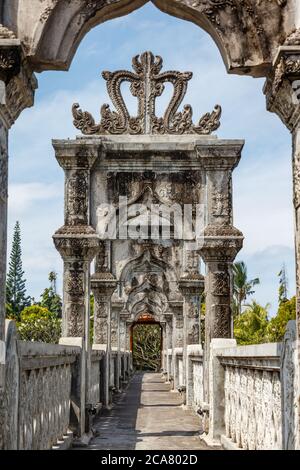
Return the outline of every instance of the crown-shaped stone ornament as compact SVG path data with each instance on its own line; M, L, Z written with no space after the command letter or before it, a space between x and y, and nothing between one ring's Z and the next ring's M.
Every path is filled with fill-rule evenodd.
M106 81L108 93L115 108L114 112L107 103L101 107L101 122L97 125L92 115L88 112L81 110L79 104L74 104L72 109L75 127L85 135L102 134L197 134L207 135L219 128L222 110L220 106L216 105L214 111L205 114L196 125L192 121L193 112L191 105L185 105L182 111L177 111L186 94L188 83L194 74L190 72L169 71L161 73L163 62L161 56L155 56L150 52L145 52L139 56L135 56L132 61L133 72L122 70L114 72L105 71L101 74ZM163 117L157 117L155 111L156 99L163 94L166 83L171 83L174 89L172 97ZM122 82L129 82L132 95L138 99L138 112L136 117L130 116L121 92Z

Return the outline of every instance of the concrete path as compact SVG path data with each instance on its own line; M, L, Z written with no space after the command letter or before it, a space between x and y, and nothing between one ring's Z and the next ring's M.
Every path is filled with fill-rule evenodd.
M151 373L141 373L134 376L127 390L120 395L112 410L103 412L94 425L96 436L92 441L88 449L101 450L210 450L199 440L199 419L195 413L185 410L181 406L181 399L179 394L170 391L170 386L163 381L161 374Z

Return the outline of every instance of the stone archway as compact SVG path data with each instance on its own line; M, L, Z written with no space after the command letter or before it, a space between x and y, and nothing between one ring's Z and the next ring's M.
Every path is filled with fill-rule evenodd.
M297 26L293 6L294 0L266 0L259 2L251 0L167 0L151 0L154 5L165 13L193 22L210 34L220 51L228 71L256 76L265 76L278 47ZM150 0L95 0L88 3L84 0L78 0L71 2L64 0L57 1L47 0L43 2L32 0L29 7L27 0L4 0L0 22L10 29L24 44L28 58L35 70L41 71L50 69L63 70L69 67L80 41L91 28L110 19L127 14L146 4Z
M221 53L228 72L256 77L263 76L267 78L265 90L267 101L267 109L277 114L293 135L294 200L296 219L296 242L298 314L299 319L299 270L300 184L300 107L297 92L300 76L300 15L299 2L295 0L216 0L153 0L154 4L163 11L186 20L192 21L208 32L216 43ZM66 70L69 66L79 43L85 34L94 26L112 18L128 13L145 4L146 0L94 0L88 3L84 0L77 0L73 2L66 0L47 0L43 2L32 0L29 8L27 0L4 0L1 5L0 18L0 178L1 186L0 203L0 342L4 340L6 247L8 141L8 131L24 108L32 106L37 83L33 72L48 70Z

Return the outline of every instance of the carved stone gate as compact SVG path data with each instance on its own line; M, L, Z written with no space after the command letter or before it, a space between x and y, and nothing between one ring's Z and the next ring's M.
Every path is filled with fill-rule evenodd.
M162 58L147 52L133 58L133 71L103 72L108 92L115 107L113 112L106 103L101 109L101 120L98 125L90 114L81 110L78 104L73 105L74 124L85 135L74 140L53 141L57 160L65 172L65 225L55 233L54 242L64 261L63 337L84 337L89 356L89 309L90 287L94 296L93 343L106 349L106 367L105 404L110 405L110 368L121 364L111 365L111 352L129 348L130 326L144 315L150 315L163 326L164 342L174 349L181 348L184 359L188 344L200 344L200 306L204 285L204 276L200 274L200 255L206 264L205 292L206 306L205 327L206 369L209 363L209 345L212 338L230 338L232 334L231 303L231 264L242 246L243 234L233 227L232 212L232 172L239 162L244 141L232 140L221 140L210 134L220 126L221 106L216 106L213 112L205 114L197 124L193 123L191 105L186 105L179 112L192 72L162 72ZM166 82L174 86L174 93L163 117L156 117L155 106L156 98L162 95ZM130 116L121 92L121 84L129 81L132 94L138 101L137 116ZM90 278L90 264L95 257L94 272ZM184 385L187 371L183 371L183 383L178 385Z

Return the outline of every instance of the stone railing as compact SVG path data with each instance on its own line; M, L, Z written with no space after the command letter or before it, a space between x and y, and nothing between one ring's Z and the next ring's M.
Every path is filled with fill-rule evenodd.
M183 362L183 348L175 348L173 356L173 362L174 360L173 367L173 385L175 390L181 388L185 383L185 379L183 369L184 371Z
M71 392L72 371L73 367L81 353L80 348L75 347L35 343L26 343L17 340L15 325L12 321L6 323L6 381L4 407L5 417L4 448L9 449L32 450L49 449L58 444L62 444L69 435Z
M288 325L283 343L272 343L238 347L234 339L212 339L209 372L209 403L204 402L203 377L203 353L200 345L191 345L187 347L185 374L184 383L186 387L186 405L193 409L201 415L201 428L204 432L203 437L208 444L214 446L222 446L228 449L262 450L267 449L299 449L299 377L297 357L298 352L296 338L296 323L292 320ZM178 389L178 385L182 380L180 361L182 361L182 352L178 348L163 353L175 361L174 390Z
M224 390L225 394L225 435L220 437L225 447L232 443L234 447L250 450L281 449L282 445L282 432L280 364L281 344L264 344L263 345L234 348L220 352L218 359L225 372Z
M91 405L94 409L99 410L101 406L102 397L101 396L102 369L101 365L105 355L105 351L101 350L97 350L93 349L91 353L91 357L90 380L90 388L89 401Z
M295 321L290 321L288 325L283 343L273 343L240 347L232 347L229 343L233 340L217 340L212 342L212 376L210 380L210 409L210 422L208 438L213 441L220 438L224 448L258 450L294 449L299 448L299 430L298 426L299 408L299 379L297 357L296 326ZM224 347L220 349L217 341L225 341Z
M203 403L203 351L201 345L189 345L187 348L187 366L186 389L186 405L193 408L196 411L198 411Z
M103 393L105 351L96 348L91 351L89 357L86 356L83 340L79 338L62 338L59 345L18 341L15 323L7 320L6 325L5 358L5 385L4 398L0 405L1 447L8 450L39 450L68 448L75 438L79 438L90 430L94 417L101 408ZM131 353L123 352L112 352L113 374L112 380L114 384L118 383L119 378L116 374L118 369L117 362L122 358L127 369L125 372L129 377L131 364Z

